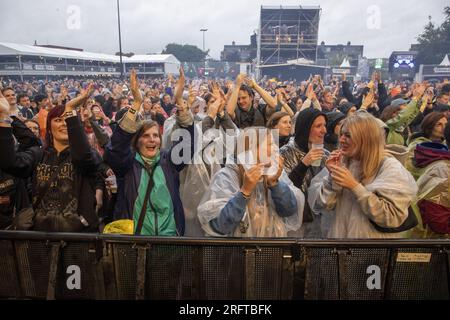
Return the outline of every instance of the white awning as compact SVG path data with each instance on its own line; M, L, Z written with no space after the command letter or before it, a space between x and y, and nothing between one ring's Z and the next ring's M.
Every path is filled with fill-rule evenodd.
M0 56L5 55L22 55L38 56L86 60L112 62L119 63L121 57L114 55L64 49L59 49L28 45L21 44L0 42ZM173 54L156 54L154 55L135 55L130 58L123 56L122 59L124 63L162 63L181 64Z

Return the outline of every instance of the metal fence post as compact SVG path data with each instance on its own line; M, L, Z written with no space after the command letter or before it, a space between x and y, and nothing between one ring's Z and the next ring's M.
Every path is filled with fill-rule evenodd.
M257 250L258 249L254 249L246 248L245 250L244 248L245 256L244 268L245 270L245 298L248 300L255 300L256 298L255 283L255 257Z
M50 263L49 274L47 294L46 299L49 300L55 300L56 298L57 276L58 272L58 268L60 253L61 248L65 245L63 241L60 242L51 244L50 259Z
M136 282L136 300L141 300L145 299L145 289L146 273L147 255L147 251L150 247L146 245L142 246L137 246L138 253L137 260L137 266L136 273L137 271L136 277L137 275Z

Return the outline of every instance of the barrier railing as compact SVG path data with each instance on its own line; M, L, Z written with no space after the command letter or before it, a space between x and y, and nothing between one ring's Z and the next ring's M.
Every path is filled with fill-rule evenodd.
M0 231L0 298L43 299L204 299L212 300L235 299L263 300L318 299L346 300L350 299L373 300L392 299L449 299L449 284L450 240L434 240L312 241L292 239L223 239L159 238L86 234L72 234Z

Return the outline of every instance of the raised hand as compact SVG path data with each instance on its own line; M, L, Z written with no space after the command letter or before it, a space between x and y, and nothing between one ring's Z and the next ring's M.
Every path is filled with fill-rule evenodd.
M427 88L427 85L424 83L423 83L416 86L413 91L413 97L419 99L423 96Z
M243 184L241 190L244 194L250 196L253 191L260 180L263 174L264 164L257 164L244 173Z
M198 91L194 90L193 85L189 86L189 92L188 99L187 103L188 107L192 106L192 105L195 101L195 100L198 95Z
M134 69L132 69L130 73L130 87L134 100L135 103L140 105L141 103L142 105L143 98L141 93L139 89L139 87L136 70Z
M307 89L306 95L308 99L311 99L309 100L314 101L316 99L316 95L313 89L313 85L311 84L310 84Z
M278 161L277 159L278 166L278 170L276 174L272 176L268 176L266 179L266 183L268 187L272 187L276 185L282 173L283 169L284 162L283 157L280 156L282 155L278 155Z
M219 96L220 98L220 90L221 90L218 84L216 83L218 82L213 81L211 84L211 89L213 96L217 99Z
M363 96L363 99L361 107L362 109L366 109L372 105L374 101L375 97L374 89L373 86L364 98Z
M351 190L355 188L359 183L354 177L350 171L347 168L338 166L332 166L331 172L331 176L333 180L338 186Z
M9 115L10 109L10 108L9 104L7 100L3 95L0 87L0 115Z
M236 84L239 88L243 83L244 85L245 78L246 80L246 75L244 74L239 74L236 79Z
M341 166L342 154L340 150L336 150L331 153L326 162L326 164L325 164L329 172L331 172L334 166Z
M79 106L83 105L89 97L93 93L94 89L93 87L93 83L89 83L86 89L81 89L80 91L80 95L79 95L65 104L65 111L70 111L74 110Z
M314 162L322 159L324 155L324 150L322 149L311 149L305 156L302 161L304 165L308 167L312 165Z
M250 88L255 89L257 87L257 83L256 83L255 79L248 77L246 77L245 80L245 82Z

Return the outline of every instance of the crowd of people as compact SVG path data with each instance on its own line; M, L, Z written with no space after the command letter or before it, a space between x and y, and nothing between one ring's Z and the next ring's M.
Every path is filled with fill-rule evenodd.
M223 79L210 80L186 79L182 68L180 74L162 79L139 79L134 70L128 79L74 79L17 81L2 79L0 102L0 229L57 232L99 232L157 236L216 237L294 237L310 239L349 238L448 238L450 234L450 101L450 81L416 83L405 81L384 81L376 71L370 81L348 81L345 75L325 82L318 74L304 81L255 80L241 73L234 81Z

